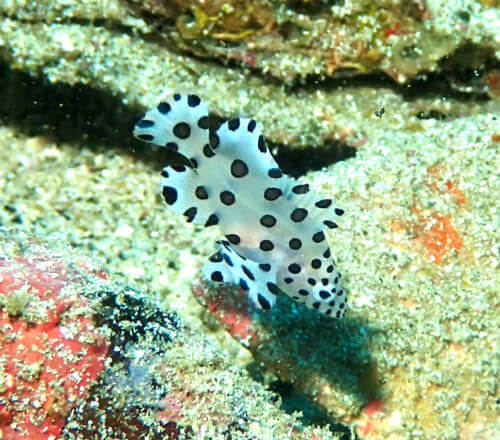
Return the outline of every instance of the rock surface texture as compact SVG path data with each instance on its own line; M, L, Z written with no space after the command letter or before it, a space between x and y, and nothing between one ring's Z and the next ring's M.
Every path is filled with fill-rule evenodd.
M60 335L45 342L36 359L0 362L0 426L4 438L15 439L16 429L46 428L45 434L67 438L98 438L105 431L131 440L146 429L150 438L293 438L315 438L406 439L489 439L499 437L499 300L500 76L500 16L498 0L363 2L245 0L219 1L88 0L83 2L9 0L0 4L0 226L10 231L1 244L1 280L2 326L16 327L16 339L2 340L2 353L14 353L15 341L33 341L38 330L67 336L61 351L69 362L53 373L57 379L78 355L84 382L57 387L51 400L36 399L51 419L29 419L33 410L5 404L19 389L10 378L20 375L24 393L40 393L49 379L32 364L42 361ZM282 297L270 313L255 312L241 292L200 283L200 270L218 236L217 230L203 230L166 211L158 193L159 169L180 160L176 155L145 147L131 139L133 123L165 90L197 93L209 104L215 119L246 116L258 119L277 161L287 173L303 177L315 189L332 197L346 211L338 228L326 235L348 292L349 308L343 320L329 320ZM44 247L25 253L22 234L73 247L80 257L60 260ZM20 289L31 280L25 270L39 271L40 254L55 270L50 289ZM60 302L59 282L75 270L79 273L77 294L70 303ZM73 269L91 256L98 259L111 281L96 279L91 270ZM91 350L96 350L95 363L84 361ZM281 409L276 394L264 390L264 385L281 393ZM286 414L302 410L302 419Z

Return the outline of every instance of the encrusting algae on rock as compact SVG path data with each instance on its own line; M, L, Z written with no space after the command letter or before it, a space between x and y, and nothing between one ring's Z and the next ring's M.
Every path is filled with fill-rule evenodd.
M212 281L237 284L258 307L268 311L275 305L277 295L281 290L294 300L329 316L341 318L346 311L346 295L324 234L325 226L331 229L337 228L336 220L345 212L340 208L334 206L333 202L310 189L308 184L300 184L294 178L284 175L267 148L260 126L255 120L247 118L230 119L215 130L211 125L206 106L197 95L175 93L168 96L146 114L135 127L134 134L137 138L180 152L189 160L193 168L182 165L168 166L163 169L161 183L163 196L170 209L186 216L188 221L208 227L218 225L227 238L217 243L217 251L203 269L204 278Z

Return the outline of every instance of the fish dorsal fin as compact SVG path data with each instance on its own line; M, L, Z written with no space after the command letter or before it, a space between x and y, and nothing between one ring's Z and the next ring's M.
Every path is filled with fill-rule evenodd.
M320 224L334 230L338 225L337 224L338 218L344 214L344 210L336 206L331 198L325 197L309 187L309 184L301 182L295 179L291 178L293 181L288 187L284 195L288 200L298 207L307 211L309 217L320 225Z
M236 157L249 169L255 174L259 174L268 177L269 173L280 176L277 187L281 190L284 197L291 202L308 210L311 217L329 228L337 227L336 219L344 213L342 209L334 207L332 200L324 197L309 188L309 184L304 184L292 177L286 175L282 172L269 150L262 134L261 126L254 119L246 118L235 118L223 123L211 139L211 145L218 154L230 157Z
M189 159L200 155L204 148L208 148L209 138L209 124L208 111L205 103L196 94L188 94L174 93L168 95L155 107L148 111L136 125L133 133L135 137L143 141L166 147L177 151Z
M276 284L276 268L267 263L259 263L243 256L236 252L230 244L226 241L217 242L217 252L209 258L209 262L204 265L203 272L204 278L211 281L216 282L234 283L241 289L247 293L250 300L261 309L268 310L274 306L278 292L278 288Z
M215 149L216 153L233 158L236 157L245 163L252 173L266 175L271 170L276 169L276 172L282 173L268 148L262 133L260 125L254 119L246 118L235 118L229 120L221 125L212 137L210 145Z

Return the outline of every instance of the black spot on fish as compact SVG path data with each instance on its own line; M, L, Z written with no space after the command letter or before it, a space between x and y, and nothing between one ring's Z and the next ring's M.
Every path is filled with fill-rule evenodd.
M209 127L209 118L206 116L202 116L198 121L197 123L198 127L202 128L203 129L208 129Z
M234 263L233 263L231 258L227 254L223 254L222 256L224 260L228 266L233 267L234 265Z
M300 265L296 263L293 263L288 266L289 273L296 274L300 273L301 269Z
M267 227L274 227L277 221L275 217L269 214L266 214L260 218L260 222L262 226Z
M257 298L260 305L264 310L269 310L271 309L271 305L267 299L264 296L260 294L258 294Z
M230 243L231 243L234 245L238 245L241 241L240 237L236 234L227 234L226 237Z
M229 191L225 190L227 191L222 191L220 194L220 199L223 204L228 206L232 205L235 201L235 197L233 193Z
M274 249L274 244L269 240L262 240L259 246L262 251L270 251Z
M324 231L320 231L320 232L315 233L312 238L312 239L315 243L319 243L325 240L325 236L323 232Z
M243 177L247 175L249 171L248 167L245 162L239 159L235 159L232 163L231 166L231 173L235 178L239 178Z
M239 128L240 124L240 120L239 118L235 118L228 121L228 129L232 131L236 131Z
M158 104L157 109L160 113L165 115L169 113L171 109L171 107L169 103L165 102L162 102Z
M223 282L223 277L221 272L219 271L215 271L211 273L211 280L215 282Z
M328 228L333 229L337 228L338 226L335 222L328 220L326 220L323 222Z
M209 261L216 263L222 261L222 257L220 253L221 252L218 252L209 257Z
M271 168L268 172L269 177L274 178L280 178L284 175L283 174L278 168Z
M306 209L302 208L297 208L293 210L290 216L293 222L300 222L304 220L306 218L307 214L308 213Z
M259 263L259 267L262 271L266 272L269 272L271 269L271 265L267 263L261 263L260 265Z
M204 186L198 186L195 190L195 194L198 199L204 200L208 199L208 194Z
M282 193L281 189L277 188L267 188L264 193L264 198L269 201L273 201L275 200L282 195Z
M309 184L300 184L302 185L297 185L292 188L292 190L294 193L299 195L307 193L309 190Z
M182 214L187 217L187 221L190 222L192 222L193 221L195 217L197 212L197 208L195 207L190 207Z
M199 105L201 101L201 100L197 95L191 94L188 96L187 103L188 101L188 106L193 107L195 107Z
M267 282L267 287L270 292L275 295L277 295L279 292L279 290L276 284L272 282Z
M205 144L203 148L203 154L208 158L212 157L216 154L215 153L210 147L208 144Z
M207 220L204 226L207 227L214 226L212 225L217 225L219 221L218 217L214 214L211 214Z
M315 205L319 208L328 208L331 204L332 203L331 199L324 199L315 203Z
M253 281L255 280L255 278L252 272L244 265L241 266L243 272L244 272L247 277Z
M173 131L174 135L179 138L181 139L185 139L189 137L191 132L191 129L189 125L185 122L179 122L174 126Z
M324 290L320 290L319 295L322 299L328 299L331 295L328 291Z
M142 119L137 123L137 127L142 128L149 128L155 125L154 121Z
M321 260L317 259L313 259L311 262L311 266L315 269L319 269L321 266Z
M239 287L244 290L247 291L249 290L249 287L247 281L242 278L240 278L239 281Z
M164 186L162 189L162 193L165 200L168 205L173 205L177 200L178 196L177 191L175 188L168 186Z

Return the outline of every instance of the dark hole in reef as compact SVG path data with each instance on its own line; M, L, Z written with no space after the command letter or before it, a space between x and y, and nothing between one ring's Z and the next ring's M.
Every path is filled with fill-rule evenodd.
M328 14L333 6L344 6L345 2L344 0L317 0L313 1L307 0L288 0L286 3L289 8L299 14L303 14L307 15L312 16L323 14Z
M322 145L321 148L309 146L301 148L286 148L282 146L277 147L277 153L274 155L281 169L286 173L294 177L298 177L305 174L309 171L319 170L332 164L355 156L356 149L346 144L333 142ZM271 151L276 150L270 145Z

